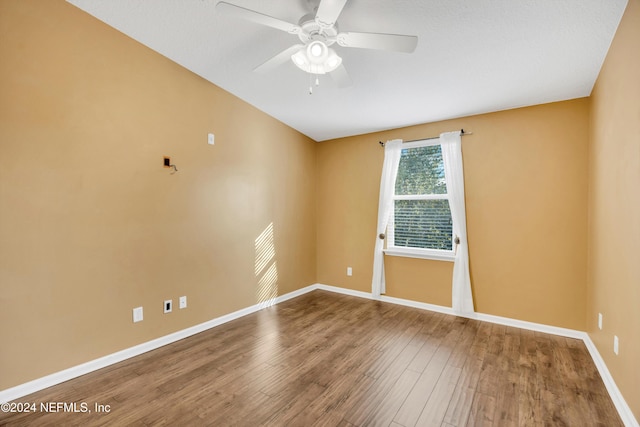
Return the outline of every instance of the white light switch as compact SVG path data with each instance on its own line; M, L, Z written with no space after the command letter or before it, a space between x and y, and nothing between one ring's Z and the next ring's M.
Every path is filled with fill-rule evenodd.
M614 336L614 352L617 356L619 353L619 340L617 336Z
M185 296L181 296L179 299L179 309L183 309L187 307L187 297Z
M352 267L347 267L347 276L352 276Z
M601 331L603 327L603 317L602 313L598 313L598 327Z
M143 320L143 307L138 307L133 309L133 321L134 323L139 322Z
M214 139L214 135L213 133L209 133L208 136L208 144L210 145L214 145L215 140Z

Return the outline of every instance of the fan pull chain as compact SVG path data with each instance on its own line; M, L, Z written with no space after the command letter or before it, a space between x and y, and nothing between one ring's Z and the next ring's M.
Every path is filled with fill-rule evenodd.
M311 95L313 94L312 75L313 74L309 73L309 95ZM319 87L319 78L316 74L315 83L316 88L318 85Z

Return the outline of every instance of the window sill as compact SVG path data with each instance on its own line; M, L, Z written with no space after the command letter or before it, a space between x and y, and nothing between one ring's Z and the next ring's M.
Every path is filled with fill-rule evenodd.
M439 251L419 250L408 248L388 248L383 251L386 255L407 257L425 259L443 261L454 262L455 258L455 255L453 251Z

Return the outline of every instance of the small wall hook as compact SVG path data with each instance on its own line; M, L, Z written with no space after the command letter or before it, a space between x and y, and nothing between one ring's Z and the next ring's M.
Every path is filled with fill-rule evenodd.
M163 166L166 168L173 168L174 170L174 171L170 173L173 174L177 172L178 170L175 164L171 164L170 157L166 156L164 157L163 158Z

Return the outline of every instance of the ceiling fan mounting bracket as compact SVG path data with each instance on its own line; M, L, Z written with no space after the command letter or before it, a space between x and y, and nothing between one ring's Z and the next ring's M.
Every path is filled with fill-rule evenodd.
M300 30L297 34L299 38L305 45L310 42L318 40L323 42L328 46L335 44L338 33L338 29L336 24L326 27L319 24L315 18L314 14L309 14L302 17L299 22L298 27Z
M318 25L322 28L324 29L328 29L333 27L335 23L327 23L320 20L316 18L315 20Z

